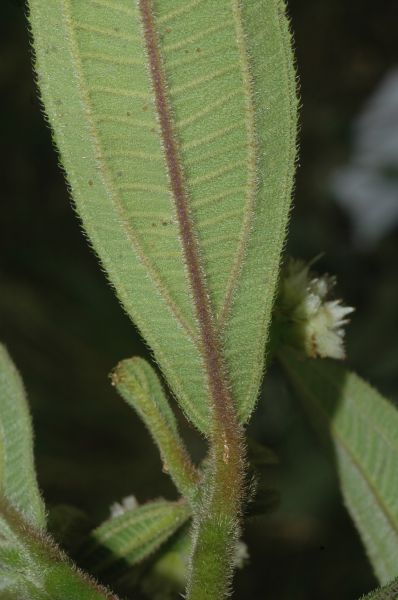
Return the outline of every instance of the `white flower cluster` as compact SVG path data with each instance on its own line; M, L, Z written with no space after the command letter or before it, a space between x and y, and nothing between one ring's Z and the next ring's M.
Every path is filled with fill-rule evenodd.
M327 275L319 277L310 272L310 265L301 260L290 259L285 268L281 278L278 308L283 317L287 319L291 325L289 337L311 357L328 357L341 360L345 357L344 342L344 327L348 322L347 316L354 311L354 308L343 305L340 299L331 299L331 293L336 283L336 279Z

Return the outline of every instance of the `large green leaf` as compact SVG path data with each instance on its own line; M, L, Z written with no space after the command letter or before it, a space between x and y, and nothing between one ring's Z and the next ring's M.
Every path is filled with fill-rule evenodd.
M341 365L330 361L306 359L289 349L284 349L280 354L280 359L301 399L304 407L318 432L326 435L333 448L343 496L347 507L358 529L370 560L381 583L385 584L398 575L398 411L375 390L358 376L345 370Z
M45 523L45 510L37 484L33 456L32 432L30 416L24 388L20 377L6 349L0 343L0 492L17 508L22 512L26 518L38 527L43 527Z
M246 420L254 407L262 374L264 350L290 202L295 152L296 120L295 78L288 27L282 0L96 0L29 0L39 86L79 215L120 299L150 345L165 376L187 415L202 432L209 433L210 389L217 387L215 371L225 371L241 420Z
M76 569L43 531L35 529L29 522L4 499L0 496L0 590L1 598L13 600L69 600L73 599L86 600L117 600L117 597L98 585L86 575Z

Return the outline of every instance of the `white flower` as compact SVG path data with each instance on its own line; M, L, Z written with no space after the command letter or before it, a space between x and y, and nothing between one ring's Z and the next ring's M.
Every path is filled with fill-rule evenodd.
M348 322L347 316L354 311L354 308L343 305L341 300L331 299L331 293L336 283L336 279L327 275L319 277L310 272L310 265L300 260L290 259L282 274L279 297L278 308L279 313L283 320L289 322L288 340L304 350L309 357L328 357L342 360L345 356L344 343L344 327Z
M233 562L235 567L241 570L249 560L250 557L247 545L241 540L237 542L235 550L235 554L233 558Z
M134 495L130 495L121 500L121 502L116 502L111 505L110 510L110 515L112 518L120 516L129 511L136 509L138 506L138 502Z

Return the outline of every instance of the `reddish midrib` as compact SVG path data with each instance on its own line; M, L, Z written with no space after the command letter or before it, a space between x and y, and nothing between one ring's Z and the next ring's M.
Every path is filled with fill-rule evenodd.
M229 418L234 413L231 396L227 385L225 368L218 338L216 332L211 306L203 273L189 209L189 202L184 182L184 176L177 145L173 130L173 122L171 110L167 95L167 89L162 61L160 54L157 33L154 21L152 7L152 0L138 0L143 23L145 39L155 99L161 130L170 182L176 205L176 209L183 249L201 334L202 344L210 390L212 395L213 407L217 413L216 418L224 420L224 426L228 438Z

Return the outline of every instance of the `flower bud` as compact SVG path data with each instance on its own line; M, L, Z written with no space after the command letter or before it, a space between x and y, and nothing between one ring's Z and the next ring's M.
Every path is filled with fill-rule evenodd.
M277 317L283 324L288 343L303 350L309 357L328 357L336 359L345 359L344 338L345 333L344 327L350 320L346 318L355 309L344 305L341 299L332 299L332 292L336 283L336 279L328 275L318 276L310 271L310 265L301 260L290 259L283 270L281 278L277 308Z

